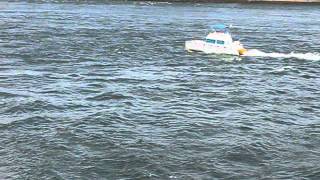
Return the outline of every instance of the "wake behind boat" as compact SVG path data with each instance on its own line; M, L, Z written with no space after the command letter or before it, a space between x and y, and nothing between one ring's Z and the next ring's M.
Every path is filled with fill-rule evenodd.
M218 24L220 25L216 25L212 26L212 32L211 32L206 36L205 40L194 40L186 41L185 44L185 49L189 51L200 51L206 53L222 54L237 55L237 56L244 55L247 51L240 42L241 41L233 41L233 40L228 27L222 24Z

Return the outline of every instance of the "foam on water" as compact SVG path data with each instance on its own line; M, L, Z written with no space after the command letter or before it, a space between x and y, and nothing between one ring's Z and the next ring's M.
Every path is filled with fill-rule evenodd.
M259 57L265 57L282 58L293 58L309 60L315 61L319 61L320 59L320 53L298 53L292 52L287 54L285 53L274 53L276 52L268 53L255 49L251 49L253 50L249 50L244 56Z

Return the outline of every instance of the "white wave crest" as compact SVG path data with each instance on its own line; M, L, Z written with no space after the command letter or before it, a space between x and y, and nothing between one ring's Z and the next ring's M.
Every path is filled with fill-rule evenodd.
M292 52L288 54L282 53L268 53L255 49L251 49L253 50L248 50L248 52L243 56L260 57L266 57L283 58L293 58L309 60L316 61L320 61L320 53L296 53Z

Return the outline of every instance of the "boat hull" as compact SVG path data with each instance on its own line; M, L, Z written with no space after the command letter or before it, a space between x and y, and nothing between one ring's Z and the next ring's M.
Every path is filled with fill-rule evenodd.
M203 52L209 54L224 54L240 56L239 52L238 47L232 45L228 46L219 46L214 44L208 43L204 41L200 40L192 40L190 41L186 41L185 44L185 49L189 51L198 51Z

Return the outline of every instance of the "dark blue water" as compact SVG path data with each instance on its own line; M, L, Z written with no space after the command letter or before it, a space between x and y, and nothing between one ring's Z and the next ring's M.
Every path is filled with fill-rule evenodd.
M137 2L119 3L2 3L0 5L0 179L320 179L320 173L320 71L320 61L308 56L317 56L320 51L320 6L243 4L141 3ZM208 31L208 27L216 23L233 24L232 33L236 39L240 39L247 48L272 53L279 53L283 56L247 57L237 57L185 52L183 44L187 40L203 38ZM284 56L292 52L302 54L298 56Z

